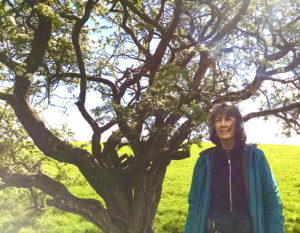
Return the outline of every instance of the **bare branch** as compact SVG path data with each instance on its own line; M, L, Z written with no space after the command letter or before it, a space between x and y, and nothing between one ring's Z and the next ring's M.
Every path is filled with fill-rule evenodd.
M9 102L10 101L12 100L13 96L9 94L1 93L0 91L0 99L4 100Z
M114 132L113 132L106 142L105 142L102 155L102 158L106 164L107 164L111 167L118 167L121 165L121 161L119 159L116 147L120 144L121 140L121 133L118 131Z
M46 16L42 15L38 15L39 22L38 27L34 34L34 38L31 45L31 50L29 55L25 61L26 65L26 69L27 73L35 73L38 68L41 64L43 57L48 46L48 42L50 38L52 26L52 22Z
M82 102L78 101L77 103L76 101L76 104L80 112L84 119L88 122L92 129L94 133L99 133L100 129L100 128L98 124L94 118L90 115L84 106Z
M273 61L278 60L282 58L290 52L293 47L290 45L284 45L286 46L282 46L282 50L279 51L275 53L271 54L270 54L264 57L268 60L271 61Z
M192 131L192 121L190 120L188 120L182 124L177 131L172 137L170 140L169 148L177 148L181 146L184 141Z
M35 31L33 40L31 44L31 48L30 52L25 61L26 66L24 67L27 74L34 74L41 64L42 60L47 48L49 39L50 39L52 25L50 20L46 17L44 15L38 14L38 26ZM25 97L29 89L31 82L25 74L19 75L16 71L16 84L14 87L15 94L20 98ZM10 65L11 61L9 64Z
M190 152L188 151L179 151L171 153L171 159L174 160L180 160L190 157Z
M295 84L296 82L300 82L300 77L290 78L285 79L277 78L272 77L267 75L263 76L265 75L259 75L259 77L263 80L267 80L275 82L280 82L278 83L286 84L290 83Z
M159 31L163 34L167 34L166 29L161 26L160 23L155 20L154 20L147 15L146 14L135 7L134 4L127 0L122 0L122 3L126 4L129 8L131 10L137 15L145 22L146 22L153 26Z
M214 99L213 103L217 103L221 101L230 101L245 100L249 98L258 90L261 85L263 81L259 78L261 77L257 75L252 82L248 85L242 90L241 91L233 92L228 93L223 96L219 97L215 100Z
M244 14L245 14L248 8L251 1L252 0L243 0L243 2L239 11L234 17L234 18L225 25L220 32L218 32L210 42L209 44L211 45L222 38L233 30L239 22Z
M110 129L112 127L117 124L117 121L115 120L111 120L111 121L104 125L99 128L100 135L101 134L105 132L105 131Z
M267 56L267 50L268 46L266 41L264 37L263 37L257 32L252 32L249 30L245 30L238 27L237 26L237 30L242 33L248 36L251 36L257 39L259 45L260 41L263 45L264 49L264 55Z
M210 38L215 34L219 27L223 17L219 9L210 2L205 3L208 4L210 6L211 12L211 17L209 21L206 24L201 31L200 35L199 33L198 42L200 42L206 40L209 38ZM214 23L213 29L211 30L209 34L205 36L205 35L210 27L213 23ZM215 22L214 24L215 19L217 18L217 22Z
M259 90L265 97L269 108L271 108L270 105L271 107L270 103L270 100L268 95L260 88L259 89Z
M10 103L15 112L16 116L30 136L33 140L35 144L45 155L50 157L58 161L69 163L76 165L87 180L89 180L90 185L94 188L94 190L106 200L111 198L111 195L105 186L105 180L103 180L104 172L101 168L99 163L90 153L83 149L75 147L68 143L63 141L57 137L47 128L42 120L38 116L31 108L27 100L23 99L12 100Z
M62 141L51 133L47 128L43 122L35 112L31 108L27 100L23 99L18 99L10 102L11 105L15 112L17 117L37 146L40 150L44 152L44 154L53 158L59 161L68 162L74 164L75 160L73 153L74 148L70 145ZM85 155L87 152L82 151ZM63 149L66 152L62 152Z
M87 84L87 80L85 66L80 45L79 40L80 33L84 25L88 20L93 9L95 2L90 0L85 3L85 11L83 17L79 20L77 20L74 26L72 33L72 40L76 55L77 59L77 63L80 71L80 91L78 101L76 104L80 112L84 119L88 122L91 127L93 131L92 144L93 153L98 159L101 155L100 136L100 129L97 122L93 118L88 112L85 107L86 94Z
M167 29L167 30L166 34L162 35L162 37L158 45L154 54L151 59L149 66L147 68L149 69L150 73L150 82L152 82L157 70L161 63L163 57L170 41L172 38L174 32L180 20L180 19L182 12L182 0L176 0L175 3L175 7L173 15L174 15L172 21Z
M81 80L80 85L80 91L79 98L78 102L82 102L78 104L80 106L82 105L84 109L84 107L86 95L86 75L85 66L79 41L79 38L81 30L89 18L94 5L93 1L88 1L86 2L85 7L85 12L83 17L75 23L72 33L72 39L73 45L76 55L79 71L80 69L80 76Z
M251 119L252 118L258 117L271 115L275 115L282 112L287 112L297 108L300 108L300 102L297 102L283 107L267 110L257 112L253 112L246 115L243 118L245 122Z
M59 13L59 15L63 18L71 20L74 20L77 21L81 19L77 16L75 15L70 15L63 13Z
M300 64L300 55L296 56L298 57L295 57L293 61L288 65L284 67L279 68L269 71L265 72L265 75L269 75L270 76L280 73L285 73L291 71L292 71L297 68Z
M144 48L137 38L132 30L126 25L129 14L127 9L127 5L122 1L121 3L123 7L124 11L123 21L122 22L121 26L130 36L140 51L144 54L146 58L151 56L149 49Z
M167 0L161 0L161 6L159 12L155 18L155 21L158 21L160 19L164 12L165 6L165 4Z
M208 68L210 63L211 63L211 60L209 59L209 55L208 51L202 51L200 52L201 56L198 66L197 70L193 78L193 82L192 87L193 91L199 90L198 89L199 87L202 79L204 76Z
M70 193L64 185L57 181L41 173L32 175L14 174L9 171L4 167L0 167L0 176L5 183L6 186L29 188L33 186L54 198L48 201L47 203L65 211L66 211L81 215L87 218L96 225L100 227L104 230L106 229L110 229L112 225L110 217L106 210L100 202L94 199L85 199L76 197ZM116 232L119 232L119 229L116 229ZM89 211L92 209L94 211Z
M110 87L112 91L114 97L116 97L118 95L118 91L117 88L114 83L110 81L107 79L96 76L86 75L87 81L91 81L95 82L102 83ZM66 78L79 78L82 76L78 73L61 73L57 74L50 74L48 75L52 78L59 78L57 79Z

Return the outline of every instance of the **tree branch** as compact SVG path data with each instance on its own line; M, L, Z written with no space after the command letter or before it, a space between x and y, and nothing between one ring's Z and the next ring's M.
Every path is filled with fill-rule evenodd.
M12 101L13 97L12 95L3 93L0 92L0 99L7 101L7 102Z
M113 132L105 143L104 146L102 155L102 159L104 159L104 162L110 166L108 167L118 167L121 165L121 161L119 159L118 154L116 148L121 142L121 133L118 131L114 132Z
M199 87L202 79L204 76L208 68L211 61L210 62L209 56L209 52L207 51L202 51L200 52L201 56L198 66L197 70L193 78L192 90L194 91L198 90Z
M192 132L191 125L191 120L187 120L187 121L183 123L172 137L170 140L169 147L172 151L172 148L177 148L181 146L185 139L187 139L189 134Z
M85 11L83 17L75 23L72 33L72 41L73 45L76 55L79 71L80 69L80 80L81 78L80 87L80 91L79 95L78 106L84 107L86 96L86 75L85 66L79 41L79 38L81 30L89 18L94 4L91 0L87 1L85 7ZM84 109L80 110L84 112Z
M188 151L178 151L174 152L171 152L170 156L172 160L180 160L190 157L190 152Z
M266 75L260 75L260 77L259 75L260 79L265 80L267 80L275 82L279 82L283 84L291 83L294 84L297 82L300 82L300 77L290 78L286 79L274 78L270 76Z
M271 61L273 61L278 60L282 58L290 52L293 47L291 45L287 44L287 45L281 47L283 48L279 51L275 53L271 54L270 54L264 57L268 60Z
M27 73L35 73L41 64L43 57L48 46L48 42L50 38L51 35L52 23L46 16L38 14L39 22L38 27L34 34L34 38L31 45L31 50L29 55L25 61L26 65L26 69Z
M47 201L48 204L56 207L62 210L77 214L87 218L96 225L100 227L107 232L114 233L110 230L113 225L107 211L99 201L92 199L87 199L79 198L70 193L64 185L57 181L41 173L32 175L16 174L12 173L7 169L1 166L0 169L0 176L7 187L9 186L26 188L35 187L39 189L45 193L51 196L53 199ZM120 232L119 229L115 229L117 233Z
M267 50L268 46L266 41L264 37L263 37L257 32L252 32L248 30L240 29L242 28L237 27L237 30L242 33L248 36L251 36L257 39L258 43L257 41L258 45L260 41L261 42L262 42L264 49L264 55L267 56Z
M288 118L287 114L283 113L282 114L278 113L279 114L275 114L275 116L283 120L288 126L290 128L294 130L299 134L300 134L300 125L299 121L298 121L293 118Z
M126 4L129 8L131 10L137 15L145 22L148 23L153 26L159 31L163 34L165 34L167 33L165 28L162 27L160 23L154 20L144 13L136 8L130 1L126 0L121 0L122 3Z
M166 34L163 34L154 54L151 59L149 66L147 68L149 69L150 73L150 82L152 82L157 70L161 63L163 57L170 41L178 24L179 23L182 12L182 0L176 0L175 3L175 7L173 15L174 15L173 19L168 28Z
M11 58L7 56L7 51L0 51L0 62L8 67L9 69L14 70L15 70L15 68L18 64L11 59Z
M207 40L207 39L212 37L216 32L219 27L221 22L222 22L223 15L218 8L211 3L209 2L205 2L210 6L211 12L211 17L209 21L206 24L201 30L201 33L200 33L197 41L199 42ZM218 16L218 18L216 23L214 24L213 28L207 36L205 36L206 33L211 25L212 25L216 18L216 13Z
M258 90L261 85L263 81L264 80L261 80L259 75L256 75L256 76L253 81L242 90L241 91L233 92L228 93L223 96L219 97L213 101L213 103L217 103L221 101L230 101L245 100L249 98Z
M14 110L17 117L37 146L44 154L62 162L65 162L75 164L75 158L71 154L74 148L70 145L62 141L51 133L46 127L43 121L39 117L31 108L27 100L22 99L18 99L10 102L11 105ZM87 154L86 150L84 154ZM67 153L65 152L70 151Z
M17 97L21 98L25 97L30 87L31 81L26 75L33 75L39 67L41 65L43 57L45 54L51 34L52 24L48 18L38 13L38 26L35 31L33 40L31 44L31 48L30 52L25 61L26 67L16 67L16 70L12 69L16 75L16 83L14 87L14 91ZM21 72L21 74L19 74L17 69L24 69L25 72Z
M217 41L218 41L223 38L223 37L229 33L234 29L241 19L241 18L246 12L250 4L251 0L243 0L243 2L241 8L240 8L238 13L234 16L234 18L225 25L221 31L219 31L209 43L209 45L211 45Z
M76 55L78 67L80 71L80 91L78 100L76 104L80 112L84 119L88 122L91 127L93 131L92 142L92 148L93 154L96 158L100 158L101 153L100 138L100 129L97 122L93 118L88 112L85 107L86 94L87 84L87 80L85 66L80 45L79 40L80 33L84 25L88 20L93 9L94 4L95 4L93 0L88 0L85 5L85 10L84 14L82 18L76 21L72 33L72 41L73 45Z
M97 193L102 196L104 200L110 199L111 194L107 191L106 186L106 179L103 179L106 175L103 169L102 170L99 163L90 153L83 149L75 147L68 143L63 141L57 137L46 127L44 123L32 109L26 99L21 99L17 98L10 102L11 105L15 112L15 114L22 125L34 142L37 147L46 155L58 161L74 164L78 167L80 171Z
M86 75L87 82L88 81L96 82L98 83L102 83L110 87L114 97L117 97L118 93L117 86L116 88L115 84L107 79L96 76L88 75ZM65 78L69 78L67 77L74 78L80 78L81 76L82 75L78 73L74 73L70 72L72 73L64 73L54 74L50 74L48 75L52 78L59 78L57 79Z
M258 112L253 112L248 114L243 117L244 121L245 122L251 119L252 118L258 117L271 115L275 115L279 113L284 112L290 111L296 108L300 108L300 102L297 102L283 107L267 110L266 110Z
M267 75L271 76L275 74L281 73L285 73L291 71L292 71L297 68L300 64L300 55L296 56L298 57L295 57L293 61L288 65L284 67L279 68L269 71L265 72L265 75Z
M122 6L124 10L124 15L123 20L121 26L130 36L140 51L144 54L146 58L151 57L151 54L149 50L142 46L142 45L137 38L131 29L126 25L129 14L127 9L127 5L122 1L121 2Z

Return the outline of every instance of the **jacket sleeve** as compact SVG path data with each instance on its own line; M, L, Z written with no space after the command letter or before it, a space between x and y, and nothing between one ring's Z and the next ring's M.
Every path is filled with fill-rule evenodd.
M282 213L282 204L277 187L277 185L266 158L263 152L260 149L259 152L261 155L260 160L261 158L260 167L260 173L262 185L262 194L264 211L264 215L265 229L266 233L284 233L284 219Z
M188 213L185 226L185 233L192 233L193 224L195 216L196 203L199 187L200 184L199 183L200 179L199 174L201 162L203 156L200 156L197 161L194 167L194 169L192 179L190 190L188 198L188 202L189 206L188 209Z

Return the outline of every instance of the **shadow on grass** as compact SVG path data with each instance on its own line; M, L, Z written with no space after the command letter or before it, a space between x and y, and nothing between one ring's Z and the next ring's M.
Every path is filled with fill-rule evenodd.
M183 211L177 210L166 210L163 213L167 215L164 215L164 222L161 223L161 229L163 233L183 233L184 229L184 225L185 223L186 217ZM167 216L167 220L166 218Z

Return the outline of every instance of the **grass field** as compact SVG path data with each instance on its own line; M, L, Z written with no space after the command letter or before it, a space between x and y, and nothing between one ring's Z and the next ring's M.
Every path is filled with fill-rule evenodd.
M187 198L190 186L193 167L198 156L199 151L211 146L211 144L203 144L202 149L195 146L191 147L191 157L187 159L179 161L172 161L171 165L168 167L166 176L163 187L163 191L161 201L159 205L155 223L155 233L182 233L188 208L187 202ZM277 182L284 208L285 224L285 233L300 233L300 172L299 168L300 160L300 146L272 145L260 145L259 147L264 151L269 162ZM100 233L100 231L92 224L80 217L72 214L62 212L53 208L46 211L38 218L31 222L31 224L21 229L20 233ZM95 197L95 193L90 189L86 183L82 183L68 187L73 193L81 197ZM9 215L3 215L4 211L0 217L0 232L6 233L5 228Z

